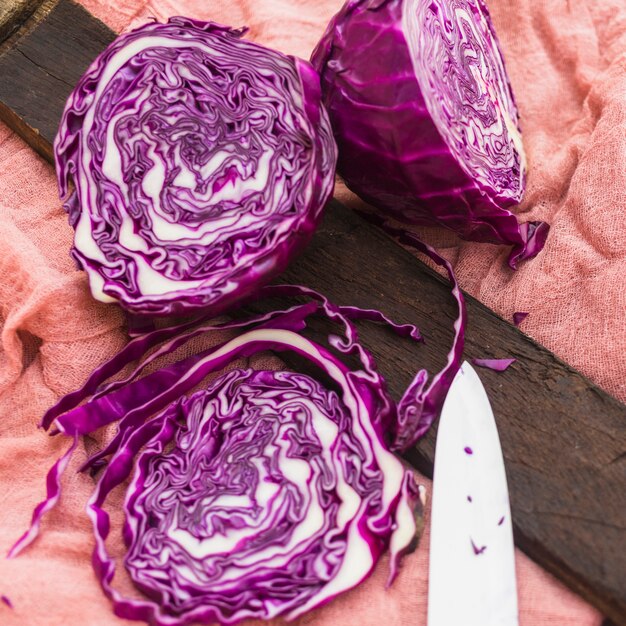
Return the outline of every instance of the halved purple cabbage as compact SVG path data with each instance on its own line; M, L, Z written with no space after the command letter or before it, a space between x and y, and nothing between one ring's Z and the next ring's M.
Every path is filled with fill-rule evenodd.
M513 245L509 262L510 266L541 251L549 228L539 221L520 224L507 208L519 203L524 190L526 167L515 102L489 14L483 0L349 0L333 19L312 55L312 63L320 73L324 105L328 110L339 150L338 171L350 189L371 204L404 222L445 226L467 240Z
M310 301L248 320L219 324L191 323L134 337L123 351L93 373L82 389L61 399L44 417L43 424L74 438L72 446L48 473L46 500L35 510L31 527L10 552L13 557L36 537L41 518L59 499L61 476L80 436L117 421L119 430L107 446L89 459L83 469L102 470L87 509L95 532L94 569L118 616L162 626L177 626L194 622L232 624L248 618L297 617L367 578L383 550L391 553L390 583L397 571L400 556L415 544L416 517L421 511L421 492L411 473L389 449L387 432L396 421L396 408L370 354L359 344L354 318L387 322L396 333L420 340L419 330L411 325L398 325L375 311L335 306L313 291L291 286L265 287L265 295L301 295ZM104 507L108 494L128 481L123 534L128 549L124 562L131 579L145 595L144 599L125 598L114 586L115 562L105 548L111 521ZM225 369L234 359L266 350L296 352L320 372L320 379L290 371L238 369L228 371L190 397L186 395L209 374ZM171 353L192 339L217 328L242 330L233 338L155 371L155 360ZM322 313L343 326L343 336L329 336L329 349L301 335L310 315ZM358 356L359 368L350 370L339 356L349 353ZM124 369L150 351L135 368Z
M319 78L309 63L240 38L246 31L176 16L165 24L151 23L119 37L93 62L68 99L54 147L59 187L75 233L73 255L88 275L93 297L104 302L116 301L134 314L167 315L201 309L215 315L242 301L283 270L308 241L333 190L336 150L327 115L320 104Z

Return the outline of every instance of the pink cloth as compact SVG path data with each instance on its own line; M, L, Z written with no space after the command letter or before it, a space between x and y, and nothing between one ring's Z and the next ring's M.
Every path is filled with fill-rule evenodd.
M506 249L459 243L434 229L426 234L453 258L463 287L507 318L520 309L532 312L521 328L622 400L626 400L626 298L623 279L626 268L626 236L624 194L626 187L626 9L622 0L489 0L520 108L530 168L528 188L521 211L526 219L545 219L553 225L545 252L514 274L506 268ZM4 127L0 127L0 551L3 555L27 525L33 505L43 497L45 472L68 442L48 438L34 427L44 411L58 396L78 386L90 370L123 345L122 318L117 308L98 305L90 299L83 273L76 271L67 253L73 236L58 200L52 169ZM39 541L16 560L0 560L0 593L12 599L14 610L0 604L0 623L9 626L111 625L125 623L114 616L91 570L92 531L83 510L94 483L89 477L69 472L62 503L45 521ZM176 13L238 26L248 24L252 39L307 58L340 0L82 0L87 8L118 31L152 16L162 19ZM385 559L364 585L297 621L301 624L379 625L426 624L428 537L426 533L417 552L406 559L400 576L390 591L384 589L387 566ZM597 612L518 552L517 561L521 626L597 626L602 619ZM358 202L343 189L337 192L349 204ZM87 454L81 448L76 463Z

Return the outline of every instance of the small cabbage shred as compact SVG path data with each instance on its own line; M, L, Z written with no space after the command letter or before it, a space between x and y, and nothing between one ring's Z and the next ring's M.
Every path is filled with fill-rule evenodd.
M417 521L422 509L421 490L412 474L390 450L385 434L396 420L396 407L370 353L359 342L354 319L387 323L397 334L419 341L422 337L414 325L398 325L376 311L336 306L312 290L294 286L272 286L261 290L267 296L299 295L306 302L244 320L224 322L198 321L159 329L134 337L121 352L93 372L82 388L60 399L45 415L41 424L73 438L70 448L48 473L46 500L35 509L31 527L10 552L13 557L35 538L43 515L59 500L61 477L80 437L117 421L118 431L81 469L97 473L97 482L87 507L96 539L93 562L97 575L118 616L161 626L180 626L194 622L232 624L250 618L297 617L356 585L369 575L381 554L388 549L391 557L390 583L396 574L400 557L415 546ZM124 514L125 569L144 598L124 597L114 585L115 563L106 546L112 523L104 504L112 490L126 487ZM267 350L294 352L318 373L229 368L233 360ZM157 363L189 342L217 329L233 331L233 337L160 368ZM324 315L342 328L341 333L329 335L327 347L309 339L302 333L312 315ZM348 368L342 355L356 357L357 366ZM203 380L212 373L218 376L206 385Z
M484 368L491 369L495 371L502 372L509 368L509 367L518 360L516 358L494 359L487 359L475 358L471 360L473 364Z
M519 203L525 187L526 164L514 97L488 10L482 0L349 0L333 19L312 55L312 63L320 73L324 105L328 110L339 150L338 171L350 189L372 205L405 223L445 226L466 240L513 245L508 264L515 269L519 261L534 256L542 249L548 232L548 225L537 221L520 224L508 208Z
M73 256L87 273L93 297L104 302L117 302L135 315L173 315L199 310L216 315L235 306L285 269L292 257L308 243L334 186L336 150L327 114L320 102L319 78L309 63L242 39L245 30L174 16L166 24L150 23L117 38L92 64L68 98L54 147L59 189L75 233Z
M523 312L519 311L521 312L514 312L513 315L513 322L515 326L519 326L528 316L530 312Z

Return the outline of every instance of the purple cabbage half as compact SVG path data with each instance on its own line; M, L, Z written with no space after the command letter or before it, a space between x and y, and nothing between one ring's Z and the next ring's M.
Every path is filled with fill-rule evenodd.
M106 446L87 460L82 469L100 472L87 508L96 539L93 561L97 575L118 616L161 626L180 626L194 622L232 624L248 618L295 617L332 599L367 578L383 550L391 553L390 583L397 571L399 558L416 543L416 514L421 513L421 492L411 473L389 449L386 433L396 421L396 408L370 354L359 344L354 318L388 323L397 334L421 339L415 326L395 324L376 311L336 306L314 292L288 285L264 289L269 296L295 294L308 297L305 303L247 320L220 324L199 322L161 329L133 338L123 351L95 371L81 389L61 399L44 417L42 424L74 438L72 446L48 473L46 499L35 509L31 527L10 552L15 555L36 537L42 516L59 500L61 478L80 437L116 421L119 429ZM114 585L115 563L106 546L112 523L104 505L111 490L126 486L124 537L127 551L123 562L133 583L144 595L143 599L124 597ZM266 350L295 352L320 374L316 378L292 371L230 369L205 386L204 377L228 369L233 360ZM172 354L191 340L217 329L237 331L234 337L162 368L155 367L158 358ZM324 314L343 327L343 336L330 335L328 348L301 334L312 314ZM351 370L340 355L356 355L359 365Z
M336 149L327 115L320 102L319 77L308 63L242 39L244 31L181 17L174 17L165 24L151 23L119 37L96 59L70 95L54 145L59 186L75 234L73 255L88 275L93 297L104 302L116 301L134 314L175 315L197 309L216 315L242 301L285 268L292 257L309 241L334 184Z
M526 165L518 121L518 113L490 16L482 0L349 0L333 19L312 55L312 63L320 74L324 104L328 110L339 150L338 171L350 189L375 207L406 223L447 226L465 240L513 245L509 263L514 268L518 261L537 255L546 240L548 225L537 221L520 224L508 208L519 203L525 187Z

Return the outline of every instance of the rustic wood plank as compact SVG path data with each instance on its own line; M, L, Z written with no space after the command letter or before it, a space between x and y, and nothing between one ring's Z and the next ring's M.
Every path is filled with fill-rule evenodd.
M535 560L562 579L620 625L626 625L626 408L474 299L468 298L470 321L467 338L467 357L515 357L520 360L504 373L479 371L491 397L499 426L509 479L516 541ZM451 325L456 313L446 282L372 226L334 201L310 247L286 274L285 280L302 283L321 290L338 302L379 308L403 321L417 321L428 340L424 346L403 341L377 325L363 325L361 336L377 357L393 394L398 397L419 366L433 371L441 366L452 337ZM65 100L72 86L95 56L114 38L114 34L71 0L43 0L47 10L36 12L17 34L12 36L0 57L0 118L10 124L41 154L52 160L51 146ZM435 435L434 429L408 458L427 475L431 474ZM325 332L322 325L313 334Z
M14 32L20 28L23 24L34 12L43 0L4 0L0 5L0 42L4 40Z
M622 626L626 619L626 407L478 301L466 295L469 314L465 358L514 357L519 360L502 374L486 369L477 370L490 396L499 428L508 477L516 542L526 553ZM282 278L287 281L298 282L322 291L338 303L379 308L401 322L415 321L426 337L425 345L400 340L384 328L367 324L361 325L361 337L373 353L394 397L398 398L420 366L434 372L443 365L452 337L452 323L457 312L447 282L345 207L333 201L310 247ZM406 458L423 473L432 476L436 427ZM314 334L320 336L325 329L319 328Z
M73 1L55 1L42 4L43 11L35 13L31 22L24 25L25 34L16 33L6 44L12 44L0 58L0 119L21 136L48 161L53 162L52 146L62 112L69 92L91 62L115 37L115 33Z

